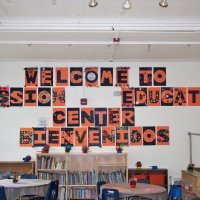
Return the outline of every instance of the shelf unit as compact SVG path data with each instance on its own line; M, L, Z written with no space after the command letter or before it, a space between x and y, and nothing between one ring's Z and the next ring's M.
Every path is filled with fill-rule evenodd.
M58 179L60 191L59 192L59 196L62 196L66 192L67 199L97 199L96 185L98 181L103 180L107 182L128 182L127 157L126 153L117 154L117 153L106 152L104 153L51 153L45 154L40 153L36 154L36 172L39 178L46 179Z
M168 170L164 168L160 168L153 170L155 169L145 168L138 169L134 168L129 168L128 171L128 178L130 179L131 176L137 178L139 180L145 180L151 184L159 185L165 187L168 191Z
M28 162L18 161L0 161L0 172L16 172L20 174L24 174L25 173L30 174L34 174L35 170L35 162L33 161Z

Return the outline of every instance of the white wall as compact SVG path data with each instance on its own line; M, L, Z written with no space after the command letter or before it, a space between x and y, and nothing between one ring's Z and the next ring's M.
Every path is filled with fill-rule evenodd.
M131 147L125 148L129 156L129 167L135 167L135 163L139 160L142 162L144 167L155 165L162 167L168 168L170 176L180 177L182 169L186 169L189 162L189 142L188 131L200 133L200 125L199 121L200 107L135 107L135 116L136 126L149 126L165 125L170 126L170 146L149 146ZM200 86L200 80L199 76L200 72L199 62L154 62L110 63L80 63L58 62L18 61L14 62L2 61L0 64L0 86L24 87L24 67L31 67L36 66L40 67L49 66L83 66L108 66L112 67L123 66L130 66L130 86L139 87L139 66L149 66L154 67L167 66L167 85L172 87L177 86L182 87ZM32 127L37 126L37 118L41 117L45 117L49 118L49 127L52 126L52 108L32 107L13 107L9 108L0 108L0 160L22 160L23 157L29 154L34 158L36 152L42 148L35 148L19 147L19 131L20 127ZM120 97L113 96L113 92L121 89L116 87L87 88L79 87L67 87L66 93L67 99L67 107L73 106L80 107L80 98L84 96L88 98L88 107L91 106L97 107L101 106L108 107L121 107L121 102ZM195 137L193 140L193 160L196 165L200 167L200 158L198 154L200 149L199 145L200 137ZM92 151L115 151L114 147L108 148L91 148ZM51 148L51 151L60 151L64 152L64 148L59 147L55 148ZM80 151L80 148L74 148L74 151Z

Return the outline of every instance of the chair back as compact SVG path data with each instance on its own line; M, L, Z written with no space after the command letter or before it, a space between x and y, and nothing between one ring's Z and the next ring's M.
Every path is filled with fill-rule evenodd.
M119 200L119 191L115 189L103 189L102 192L102 200Z
M48 188L47 194L44 200L57 200L58 198L58 189L59 181L57 180L53 180L55 181L51 181Z
M0 186L0 199L3 200L7 200L5 192L5 190L4 186Z
M97 193L99 196L100 192L100 187L105 184L107 183L104 181L100 181L98 182L97 183Z
M37 175L29 174L22 174L21 177L21 179L37 179Z
M171 185L170 187L170 191L168 196L168 200L181 200L182 198L182 188L181 190L182 186L180 185Z

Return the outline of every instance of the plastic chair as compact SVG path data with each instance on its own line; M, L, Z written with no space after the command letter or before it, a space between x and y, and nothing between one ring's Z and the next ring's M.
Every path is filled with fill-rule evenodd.
M104 181L100 181L98 182L97 183L97 188L98 200L101 200L100 196L99 198L100 192L100 187L105 184L107 183Z
M102 199L105 200L119 200L119 191L115 189L103 189L102 192Z
M5 190L4 186L0 186L0 199L3 200L7 200L5 192Z
M168 200L181 200L182 198L182 191L181 187L183 186L180 185L171 185L170 187L170 191L168 196Z
M22 174L21 177L21 179L37 179L37 175L29 174Z

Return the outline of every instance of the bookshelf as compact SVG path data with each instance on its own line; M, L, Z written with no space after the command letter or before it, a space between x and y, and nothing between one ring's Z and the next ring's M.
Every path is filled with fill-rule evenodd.
M28 162L18 161L0 161L0 172L16 172L20 174L24 174L25 173L30 174L34 174L35 170L35 162L33 161Z
M64 195L69 199L97 199L96 185L99 180L108 182L106 183L115 182L127 182L128 178L127 162L127 154L125 153L118 154L105 152L106 153L50 153L44 154L40 153L36 154L36 172L39 178L52 180L57 178L59 181L59 195L60 197Z

